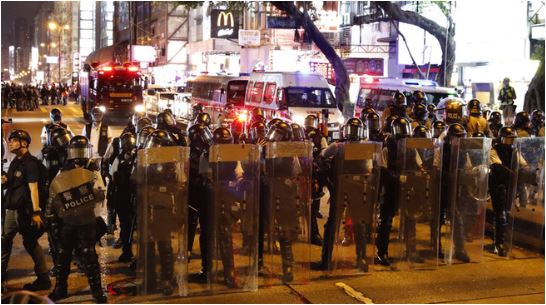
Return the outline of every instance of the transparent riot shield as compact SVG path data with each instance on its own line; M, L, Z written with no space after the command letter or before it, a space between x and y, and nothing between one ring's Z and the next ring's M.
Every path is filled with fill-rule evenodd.
M518 138L516 142L518 153L517 161L519 166L517 178L517 198L511 205L512 230L511 242L513 246L518 246L534 250L543 254L544 244L544 189L545 185L544 178L545 171L544 166L544 138L540 137L528 138Z
M260 151L258 145L248 144L244 145L234 144L221 144L210 147L209 161L212 172L212 210L213 246L212 252L213 268L211 275L212 288L214 292L239 290L254 291L258 289L258 266L257 262L258 246L259 179Z
M489 166L489 155L491 147L491 139L485 138L460 138L452 140L450 155L448 196L449 200L446 218L449 230L446 240L446 255L445 259L448 264L455 262L480 262L483 256L486 202L489 198L488 190Z
M266 284L285 283L301 283L309 281L310 247L310 207L311 203L310 180L312 169L312 143L307 142L276 142L268 143L266 147L266 171L267 185L269 197L264 219L264 258L264 266L263 270L267 275Z
M369 266L373 264L375 249L374 237L375 229L375 211L377 207L381 159L381 144L373 142L363 142L361 143L338 143L335 162L335 179L334 190L330 200L330 209L335 208L334 220L335 230L331 234L335 234L333 246L329 241L331 236L325 236L325 242L330 253L333 249L329 269L333 275L347 275L368 272ZM342 245L342 240L346 237L354 243Z
M393 221L394 231L399 233L397 238L391 242L390 257L396 270L437 268L438 264L438 253L440 197L440 187L442 147L436 144L434 139L420 138L405 138L398 142L397 166L400 171L400 177L398 201L399 213Z
M166 295L173 294L184 296L188 294L187 271L187 194L189 163L189 151L187 147L172 146L144 149L139 151L137 157L138 206L138 231L139 235L137 276L139 280L139 294L145 294L162 293Z

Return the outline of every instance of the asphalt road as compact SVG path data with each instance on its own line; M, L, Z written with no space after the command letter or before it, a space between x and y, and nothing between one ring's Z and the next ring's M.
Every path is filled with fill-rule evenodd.
M446 265L442 264L435 270L418 270L396 271L376 266L368 274L362 275L329 277L318 271L310 272L310 281L304 284L280 285L268 285L261 277L258 292L225 293L218 295L206 295L183 297L165 297L159 294L144 296L109 295L109 301L119 303L315 303L539 303L544 304L544 256L519 248L513 251L511 259L497 257L486 249L482 262L477 263ZM111 247L118 233L114 236L108 236L102 241L103 246L97 248L103 276L103 286L133 278L126 264L118 263L117 258L120 254L120 250ZM35 155L41 148L39 136L42 127L49 119L49 110L53 107L41 107L39 111L18 113L2 110L2 118L13 117L13 128L21 128L29 131L32 137L31 152ZM8 287L12 292L34 279L31 259L23 248L20 235L15 241L8 272L9 276ZM69 281L69 298L62 303L92 303L87 280L73 268ZM79 134L84 126L79 108L72 104L65 107L60 106L64 120L75 133ZM319 246L312 246L312 260L318 259L320 250ZM44 235L39 241L42 246L47 252L47 239ZM195 259L190 263L192 269L198 270L199 260ZM114 135L119 135L122 129L122 125L113 127ZM326 216L327 206L324 201L321 207L322 213ZM39 294L47 295L50 291L40 291ZM49 266L52 260L46 256ZM486 239L487 244L491 244L491 239Z

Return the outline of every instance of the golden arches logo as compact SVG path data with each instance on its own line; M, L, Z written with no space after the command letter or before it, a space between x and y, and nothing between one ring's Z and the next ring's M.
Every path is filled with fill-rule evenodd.
M234 18L232 13L230 12L225 13L227 12L222 11L221 13L220 11L217 21L217 26L220 27L223 23L223 26L227 27L228 25L229 24L232 29L234 26Z

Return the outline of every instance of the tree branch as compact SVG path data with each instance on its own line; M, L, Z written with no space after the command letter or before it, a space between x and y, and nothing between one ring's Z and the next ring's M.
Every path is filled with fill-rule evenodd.
M412 61L414 65L417 69L421 78L425 80L425 76L421 70L421 68L417 64L407 43L405 36L400 32L399 28L393 20L391 20L391 24L394 26L398 33L402 38L409 54Z

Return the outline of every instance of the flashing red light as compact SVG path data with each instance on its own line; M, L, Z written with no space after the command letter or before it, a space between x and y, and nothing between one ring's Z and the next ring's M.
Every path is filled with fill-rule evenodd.
M111 71L114 69L110 66L105 66L101 68L101 70L106 71Z
M133 72L135 72L139 70L138 67L134 66L130 66L126 69L128 69L128 71Z
M246 112L242 112L240 113L239 113L237 117L239 121L246 122L248 117Z
M363 77L365 82L368 83L372 83L374 82L374 78L373 77L368 75L364 75Z

